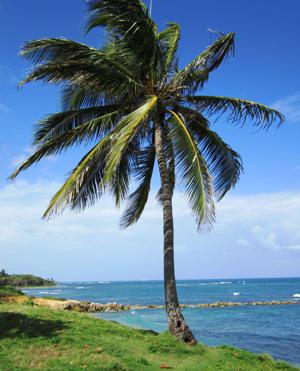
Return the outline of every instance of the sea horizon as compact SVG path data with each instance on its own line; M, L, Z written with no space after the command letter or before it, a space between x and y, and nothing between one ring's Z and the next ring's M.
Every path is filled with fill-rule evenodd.
M238 278L229 277L223 278L225 277L217 278L197 278L189 279L181 278L177 278L176 281L198 281L227 280L225 281L232 280L260 280L283 279L300 279L300 276L273 276L269 277L236 277ZM163 282L163 279L128 279L120 280L100 279L96 279L92 280L59 280L54 282L59 283L64 283L95 282L108 282L112 283L125 282Z

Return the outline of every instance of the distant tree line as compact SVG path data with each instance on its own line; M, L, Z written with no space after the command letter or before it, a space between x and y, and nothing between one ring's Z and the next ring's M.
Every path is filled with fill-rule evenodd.
M32 275L28 274L13 274L11 275L6 273L6 272L3 268L0 272L0 286L6 286L23 287L44 286L55 286L56 284L54 280L52 279L46 279Z

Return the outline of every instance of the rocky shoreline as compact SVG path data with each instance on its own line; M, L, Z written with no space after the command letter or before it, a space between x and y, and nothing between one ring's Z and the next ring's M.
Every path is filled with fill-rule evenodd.
M46 306L59 309L81 312L93 313L106 312L120 312L133 310L154 309L163 309L166 307L162 305L148 305L144 306L140 305L125 305L114 302L115 303L109 303L103 304L88 302L84 302L69 300L61 301L63 300L54 300L50 299L34 298L33 301L36 305ZM201 309L208 308L221 308L230 307L253 306L285 305L299 305L300 301L257 301L255 302L219 302L211 303L189 304L180 304L181 308L197 308Z
M53 298L42 298L30 297L26 295L19 296L13 295L0 297L0 303L14 304L30 304L56 309L71 311L91 313L110 312L121 312L134 310L153 309L164 309L165 305L128 305L117 303L116 302L103 304L90 302L86 301L86 302L81 301ZM286 301L277 301L231 302L223 302L223 301L211 303L187 304L181 304L180 308L200 308L198 309L215 308L237 307L246 306L262 306L285 305L299 305L300 301L292 300L288 300Z

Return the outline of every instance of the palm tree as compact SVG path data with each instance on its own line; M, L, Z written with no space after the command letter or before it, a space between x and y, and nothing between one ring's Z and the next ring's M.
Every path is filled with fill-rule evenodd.
M21 172L46 156L58 154L77 144L93 144L92 149L84 156L52 199L43 217L48 219L69 207L74 210L81 210L95 202L106 192L110 192L118 205L127 198L132 178L137 184L137 189L128 196L128 204L121 219L121 227L125 228L138 221L148 200L151 181L156 161L159 169L161 187L157 196L163 210L165 300L169 331L183 341L194 345L196 341L181 312L177 296L174 268L174 236L172 202L175 180L179 181L185 192L189 206L196 219L198 229L210 227L214 220L215 211L214 202L221 199L236 183L242 170L241 157L211 129L208 117L228 112L230 121L242 123L248 118L253 119L256 126L268 129L275 121L283 122L283 116L278 112L263 105L242 99L214 96L198 95L211 74L232 53L234 44L234 33L219 35L215 42L202 52L183 69L179 69L177 54L180 36L180 26L171 22L164 31L159 32L146 7L140 0L95 0L89 3L89 16L87 32L98 27L105 27L108 36L105 45L99 49L63 38L51 38L27 42L20 54L36 64L20 85L39 80L51 84L64 84L61 112L51 114L40 121L35 128L34 137L35 152L11 175L12 180Z

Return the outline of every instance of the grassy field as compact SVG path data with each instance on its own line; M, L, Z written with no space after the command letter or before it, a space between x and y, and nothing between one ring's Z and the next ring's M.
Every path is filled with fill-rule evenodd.
M255 355L245 351L226 346L212 348L200 344L194 347L184 345L166 333L158 335L152 332L134 329L112 322L96 319L89 315L26 305L8 304L0 304L0 371L8 371L37 369L48 370L154 370L166 368L177 370L290 370L297 369L282 362L275 362L269 355Z

